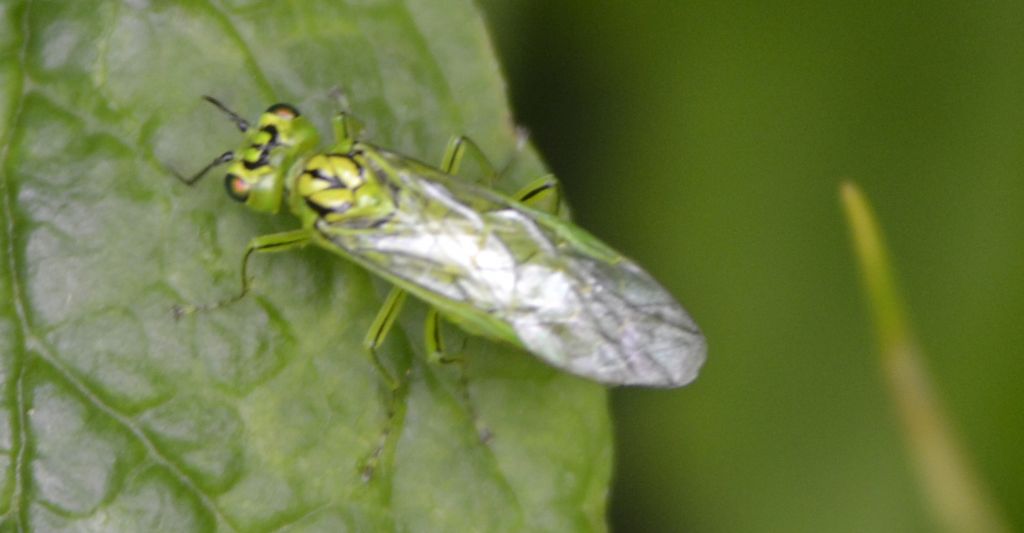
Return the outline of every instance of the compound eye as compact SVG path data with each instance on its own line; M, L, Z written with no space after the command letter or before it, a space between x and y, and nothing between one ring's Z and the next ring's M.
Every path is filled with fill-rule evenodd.
M299 111L291 105L286 103L278 103L269 107L266 112L277 116L283 119L294 119L300 115Z
M225 185L228 195L233 199L239 202L245 202L249 197L251 185L236 174L227 174L225 177Z

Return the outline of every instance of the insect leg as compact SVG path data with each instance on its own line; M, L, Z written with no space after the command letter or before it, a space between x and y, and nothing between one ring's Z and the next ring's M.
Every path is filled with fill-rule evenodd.
M487 181L486 185L492 186L495 180L505 173L511 165L515 157L500 170L496 169L477 144L468 137L459 135L452 138L449 142L439 168L446 173L452 175L458 175L464 156L468 154L478 163L484 172ZM531 182L513 196L517 200L539 210L560 216L562 197L559 183L553 175L548 174ZM525 130L520 129L516 150L516 155L522 150L528 140Z
M364 347L369 355L374 366L387 382L389 395L387 411L387 420L378 437L378 444L372 452L362 463L361 471L364 482L369 480L378 466L385 451L388 446L388 439L400 414L402 392L404 383L392 375L383 364L376 350L383 342L398 316L405 301L407 293L394 286L386 296L385 301L374 320L363 342Z
M345 153L349 152L364 128L364 124L349 111L348 101L346 96L338 87L330 92L338 104L338 113L332 120L332 125L335 138L336 144L333 150L338 152Z
M377 350L388 334L401 310L406 298L406 292L394 286L388 294L384 303L378 312L363 342L364 347L370 355L374 365L385 378L392 390L397 389L401 383L388 371L379 358Z
M353 145L358 139L359 134L363 129L363 123L353 115L346 111L341 111L332 120L332 125L336 144L331 150L342 153L346 153L350 151Z
M561 216L562 197L560 184L553 175L549 174L537 179L531 182L515 194L513 196L514 199L535 209L556 215Z
M252 280L247 276L249 260L254 252L268 253L273 252L281 252L295 249L307 245L311 238L311 230L301 229L260 236L252 239L248 244L243 255L241 270L241 291L235 296L213 304L197 305L181 305L175 306L174 311L176 318L199 311L206 311L216 309L237 302L246 296L249 292Z
M457 363L462 364L465 362L462 358L446 355L441 328L441 316L438 310L432 307L428 311L425 319L424 328L424 336L426 347L426 351L428 362L435 364L439 363L444 364Z
M441 333L440 315L436 308L430 308L427 313L424 325L424 337L426 345L426 351L428 362L433 363L438 363L453 362L453 360L445 358L445 353L443 341Z
M490 439L491 432L480 425L479 416L471 399L469 388L469 378L465 358L446 355L441 330L441 317L436 308L430 308L426 316L424 329L427 358L430 363L451 364L457 364L459 369L458 386L460 395L479 438L483 443Z
M480 147L468 137L461 135L450 138L448 145L439 168L446 173L452 175L457 175L461 167L463 158L468 153L480 166L483 171L488 185L492 185L499 175L498 172L485 155Z

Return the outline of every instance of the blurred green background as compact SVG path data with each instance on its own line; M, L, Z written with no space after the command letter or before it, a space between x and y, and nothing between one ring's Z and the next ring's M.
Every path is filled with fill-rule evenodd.
M564 183L579 222L644 265L676 294L705 330L710 344L709 360L699 381L679 391L618 390L614 395L618 453L611 515L618 531L931 531L935 527L926 510L879 370L877 350L836 193L843 178L859 182L877 210L937 390L975 467L1013 527L1024 530L1024 325L1024 3L820 2L677 2L648 0L614 3L487 0L483 2L507 73L517 117Z

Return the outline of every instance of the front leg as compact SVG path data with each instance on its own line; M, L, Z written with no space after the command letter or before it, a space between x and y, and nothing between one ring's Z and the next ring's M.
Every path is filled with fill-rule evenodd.
M234 303L244 298L248 293L251 287L251 280L247 274L249 260L254 252L268 253L288 251L302 247L310 242L312 234L312 229L301 229L277 233L254 237L248 244L243 255L241 270L241 288L238 294L230 298L211 304L194 305L188 304L174 306L174 313L177 318L200 311L207 311L217 309Z

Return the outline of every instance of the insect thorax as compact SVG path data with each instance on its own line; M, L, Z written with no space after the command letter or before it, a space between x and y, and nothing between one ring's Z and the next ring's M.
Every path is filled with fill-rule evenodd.
M355 228L377 226L388 220L396 209L391 191L368 166L366 159L356 152L352 154L327 153L315 155L307 161L303 170L296 180L294 190L302 204L296 214L306 223L316 219Z

